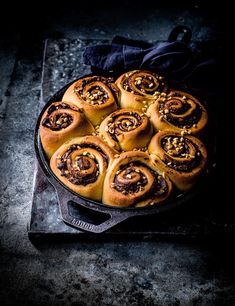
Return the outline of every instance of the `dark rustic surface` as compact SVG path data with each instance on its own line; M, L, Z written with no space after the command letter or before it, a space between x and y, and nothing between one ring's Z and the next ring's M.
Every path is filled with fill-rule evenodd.
M93 12L87 4L77 10L64 9L53 14L44 12L40 17L12 12L16 22L24 19L31 22L31 27L26 23L5 24L4 31L8 25L9 35L1 35L0 62L1 68L0 89L0 129L0 172L1 178L0 191L1 211L0 215L1 221L0 300L2 305L130 305L235 305L234 274L234 254L232 247L234 236L229 228L234 216L228 194L222 195L215 188L215 193L222 206L227 205L227 210L219 210L217 205L217 228L218 234L209 239L196 239L185 238L180 240L173 237L166 237L152 241L142 238L122 240L95 241L50 240L46 239L33 243L28 239L27 227L30 217L33 187L33 177L35 170L35 159L33 145L33 133L40 97L43 48L46 38L83 39L110 39L117 34L140 39L165 39L174 25L181 23L188 25L193 28L193 39L200 40L224 37L218 21L218 17L209 10L205 12L197 3L187 7L177 6L171 9L162 7L148 7L143 11L142 5L137 0L134 8L129 4L120 3L118 7L105 11L102 1ZM52 91L60 87L62 83L67 81L67 72L53 77L55 81L54 87L50 87ZM39 30L35 29L34 22L42 25Z

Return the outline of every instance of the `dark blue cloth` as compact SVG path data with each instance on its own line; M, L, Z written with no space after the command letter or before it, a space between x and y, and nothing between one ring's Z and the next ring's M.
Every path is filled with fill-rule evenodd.
M193 49L189 44L182 41L160 41L154 44L143 41L134 40L123 37L115 36L111 44L104 44L87 47L83 55L84 63L94 68L99 71L108 72L114 71L118 74L134 69L142 69L151 70L170 79L182 82L195 91L205 90L210 93L217 94L221 86L221 78L218 77L221 67L221 62L217 46L205 44Z
M120 37L115 37L111 44L106 44L88 47L86 49L84 53L84 63L103 70L108 71L118 70L119 71L127 71L133 69L148 69L156 71L160 74L166 74L171 77L182 77L187 74L192 65L192 55L187 46L187 45L180 41L170 42L159 42L153 45L140 41L136 41Z

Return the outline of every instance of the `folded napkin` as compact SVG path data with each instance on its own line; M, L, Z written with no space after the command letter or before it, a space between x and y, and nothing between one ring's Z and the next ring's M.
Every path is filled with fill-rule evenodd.
M181 76L186 75L192 64L192 55L186 44L183 42L178 41L170 42L158 42L154 45L140 41L131 40L123 37L118 36L113 39L112 44L106 44L87 47L84 53L84 63L106 71L121 71L121 72L134 69L145 69L156 70L160 74L167 74L170 76Z
M171 31L167 41L159 41L153 44L144 41L134 40L119 36L114 37L111 44L104 44L87 47L83 55L84 63L91 66L95 71L104 72L110 72L114 71L118 74L134 69L148 69L174 80L178 81L182 81L194 90L206 90L214 93L218 91L220 86L217 73L221 62L218 55L217 48L210 47L205 48L205 46L200 48L191 47L189 43L191 38L191 31L188 27L182 26L178 26ZM179 34L184 34L180 41L178 38Z

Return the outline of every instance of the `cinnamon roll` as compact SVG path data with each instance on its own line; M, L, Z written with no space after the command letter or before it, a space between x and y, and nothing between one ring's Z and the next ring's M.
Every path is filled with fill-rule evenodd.
M124 207L141 207L161 204L170 196L172 189L172 185L168 177L162 174L160 170L151 162L149 155L143 152L135 151L130 151L119 154L121 155L116 159L114 161L108 170L104 182L103 203L111 206Z
M135 70L123 74L115 81L120 90L121 94L120 100L120 104L122 108L131 108L143 111L144 113L147 109L148 105L152 103L162 92L166 92L168 87L164 78L160 76L153 72L141 70Z
M179 132L169 131L160 131L153 136L149 145L148 150L155 163L162 171L166 173L179 190L185 191L189 189L195 184L199 177L203 172L205 168L207 161L207 151L203 143L197 138L193 136L187 135L182 136Z
M89 122L84 114L79 108L72 104L67 102L54 102L48 107L42 117L40 124L40 136L43 148L48 158L50 158L55 151L66 141L74 137L87 135L88 134L92 134L94 131L93 125Z
M73 103L84 110L84 112L93 125L98 125L109 114L117 109L117 103L119 95L119 90L115 84L113 78L109 77L108 78L101 76L91 76L82 78L72 84L66 91L62 99L64 101L68 101Z
M207 126L208 120L208 116L207 112L205 108L196 98L189 94L185 92L180 91L172 90L167 95L163 94L157 99L157 101L148 108L147 113L153 125L156 130L166 130L170 129L181 132L181 134L192 134L197 136L202 134Z
M50 167L54 173L62 183L75 192L87 198L99 201L102 199L103 183L106 171L110 163L112 163L114 153L100 137L96 136L86 136L84 137L75 138L64 144L55 152L50 161Z
M132 150L135 148L141 148L147 146L151 138L153 130L150 122L147 116L136 110L130 109L119 109L108 116L101 124L99 130L100 130L100 134L105 140L109 146L117 150L122 150L127 151Z

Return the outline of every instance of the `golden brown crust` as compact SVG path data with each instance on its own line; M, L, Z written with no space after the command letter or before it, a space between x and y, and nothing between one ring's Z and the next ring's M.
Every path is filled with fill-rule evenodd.
M206 128L208 123L208 116L207 112L205 108L196 98L189 94L181 91L171 90L168 95L163 95L157 99L157 101L148 108L147 113L156 131L161 130L169 130L169 129L180 132L183 134L192 134L198 136L202 135Z
M161 204L167 200L171 193L172 189L172 185L169 179L165 175L165 179L162 175L161 172L152 162L149 155L143 152L134 151L130 151L119 154L121 155L113 162L108 170L104 181L103 202L104 204L118 207L127 207L132 206L137 207L141 207Z
M86 136L84 137L75 138L64 144L55 152L50 161L50 167L59 180L69 188L78 194L93 200L101 201L103 188L103 183L106 171L113 160L115 152L110 148L107 145L99 136Z
M87 135L93 133L94 129L91 123L87 119L83 112L79 108L72 104L67 102L54 102L47 108L42 117L39 128L42 145L45 152L49 159L57 149L66 141L74 137Z
M129 109L119 109L111 114L101 123L100 128L100 134L105 140L109 146L117 150L131 151L135 148L141 148L147 146L151 138L153 131L152 126L147 116L143 115L140 111Z
M120 90L121 95L120 100L120 106L123 108L130 108L139 110L145 112L147 108L156 98L159 95L163 92L166 92L168 87L164 78L152 72L143 70L135 70L122 74L115 82Z
M154 162L162 171L166 173L178 189L183 191L191 188L197 181L200 176L204 170L207 162L207 151L203 143L197 138L193 136L186 135L182 136L180 133L170 130L166 131L160 131L153 136L149 145L148 150Z
M115 84L112 78L107 78L100 76L92 76L88 77L82 78L72 84L66 91L62 99L64 101L68 101L76 105L84 110L84 112L93 125L98 125L109 114L117 109L117 103L119 95L119 90Z

